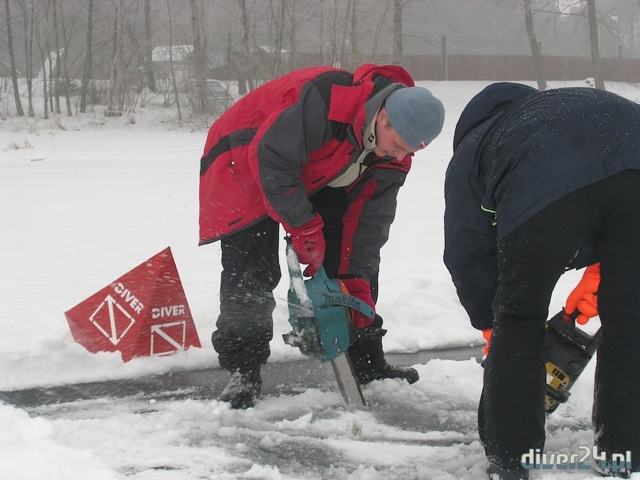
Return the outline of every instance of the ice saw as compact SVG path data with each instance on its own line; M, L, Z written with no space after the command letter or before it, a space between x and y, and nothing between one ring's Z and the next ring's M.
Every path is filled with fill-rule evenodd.
M547 320L545 336L546 380L545 411L550 414L562 403L566 402L570 395L569 390L575 382L597 350L601 335L601 327L593 335L589 335L576 326L577 311L571 316L562 311Z
M374 313L370 306L342 290L341 285L337 280L328 278L323 267L311 278L304 281L297 255L288 241L286 251L290 282L288 293L289 322L294 330L282 336L286 344L299 348L302 354L319 360L323 362L330 361L341 393L347 405L366 406L365 401L349 357L346 353L354 334L349 309L354 308L371 318Z

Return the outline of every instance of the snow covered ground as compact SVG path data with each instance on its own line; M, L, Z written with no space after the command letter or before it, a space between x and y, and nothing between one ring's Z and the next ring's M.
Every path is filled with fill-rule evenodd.
M157 112L150 108L122 118L105 118L99 113L73 118L62 116L48 121L13 118L0 124L0 294L0 391L114 379L217 366L217 358L208 340L218 313L220 254L218 243L197 248L197 192L199 163L207 131L186 131L158 121ZM248 411L234 411L215 399L120 405L116 400L93 401L66 411L64 406L38 414L0 403L0 479L25 480L125 479L147 480L218 479L344 479L355 480L483 478L486 463L474 426L483 370L473 358L465 361L434 360L417 366L422 379L412 386L390 380L375 382L364 389L370 408L352 411L344 407L336 391L314 389L264 398ZM443 181L456 121L463 107L488 82L418 82L443 100L448 114L442 135L417 156L401 196L389 243L383 249L378 310L385 319L387 352L414 352L425 349L481 344L481 334L470 327L443 263ZM91 354L73 341L63 313L166 247L170 245L203 347L165 357L144 357L123 363L118 353ZM547 451L573 454L592 444L590 421L593 361L572 391L571 399L548 418ZM288 284L282 244L283 280L278 288L272 363L300 358L299 351L284 344L280 335L289 331L285 298ZM557 312L581 274L570 271L559 281L549 312ZM533 471L532 479L598 479L592 471L573 470ZM633 100L640 99L638 85L608 84L609 89ZM552 87L585 83L551 83ZM597 326L596 319L588 327L592 332Z

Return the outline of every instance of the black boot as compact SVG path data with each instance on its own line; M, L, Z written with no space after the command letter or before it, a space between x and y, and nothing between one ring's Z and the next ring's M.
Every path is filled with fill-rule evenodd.
M381 364L370 364L369 368L367 368L357 371L358 382L363 385L375 380L379 380L389 378L394 378L406 380L409 384L413 384L419 380L419 373L413 368L396 366L388 364L385 359Z
M529 480L529 470L508 470L498 466L490 462L487 468L487 473L490 480Z
M632 472L625 469L616 470L612 470L610 465L604 468L598 461L595 465L595 470L597 474L601 477L609 478L614 477L626 479L630 478Z
M375 380L379 380L389 378L394 378L406 380L409 384L413 384L419 380L419 374L414 368L408 367L403 367L391 365L385 360L382 345L382 337L386 332L386 330L379 328L362 331L361 339L350 345L348 352L357 376L358 382L363 385Z
M254 406L255 399L259 397L261 393L262 382L259 368L242 373L238 370L232 373L229 382L219 397L219 401L229 402L232 409L246 409Z

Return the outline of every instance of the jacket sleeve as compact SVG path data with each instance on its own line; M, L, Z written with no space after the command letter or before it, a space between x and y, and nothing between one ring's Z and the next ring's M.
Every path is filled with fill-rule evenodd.
M288 107L274 113L263 125L257 133L257 168L254 174L263 192L266 205L271 217L282 224L287 231L303 224L313 218L312 206L308 198L308 193L301 177L302 171L311 151L320 148L324 142L330 140L333 134L328 116L328 107L312 82L308 83L302 90L297 101Z
M480 208L484 189L482 183L473 170L473 166L462 164L463 160L470 161L476 155L466 155L461 152L453 157L446 174L445 185L445 208L444 225L445 239L444 262L450 273L461 303L467 312L474 327L481 330L491 328L493 324L492 304L497 284L498 271L496 254L497 234L490 217Z
M408 170L396 170L391 168L377 167L368 169L363 178L348 192L348 208L343 220L343 230L341 255L338 273L338 278L363 278L370 281L378 274L380 262L380 250L388 239L391 225L395 219L398 190L403 185Z

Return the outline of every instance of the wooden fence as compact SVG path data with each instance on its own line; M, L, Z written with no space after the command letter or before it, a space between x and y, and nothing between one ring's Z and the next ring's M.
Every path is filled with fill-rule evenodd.
M510 80L514 81L523 80L535 81L536 77L532 57L528 55L461 55L456 54L446 56L446 63L441 55L405 55L401 63L416 80L487 80L491 81ZM594 76L591 58L584 57L542 56L543 72L546 80L564 81L581 80ZM601 58L601 69L605 80L634 83L640 83L640 59L624 58ZM328 60L321 55L313 53L298 53L294 68L298 68L326 64ZM367 58L351 59L348 65L343 65L344 69L351 70L361 63L375 63L380 64L393 63L391 57L378 56L374 59ZM232 64L215 67L212 77L227 80L236 79ZM291 70L288 59L283 59L284 72ZM256 59L256 63L265 62L264 58Z
M448 55L446 59L446 67L441 56L416 56L405 56L403 64L415 79L435 80L536 80L532 57L524 55L484 56L478 55ZM575 57L543 56L543 73L546 80L579 80L594 76L591 59L587 57ZM600 66L605 80L634 83L640 82L640 59L620 58L602 58Z

